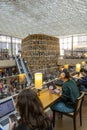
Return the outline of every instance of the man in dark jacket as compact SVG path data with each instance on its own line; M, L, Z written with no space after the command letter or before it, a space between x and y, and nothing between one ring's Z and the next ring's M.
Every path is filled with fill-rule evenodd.
M79 87L81 91L83 91L87 92L87 70L86 70L82 68L80 71L80 72L82 76L78 81L79 83Z

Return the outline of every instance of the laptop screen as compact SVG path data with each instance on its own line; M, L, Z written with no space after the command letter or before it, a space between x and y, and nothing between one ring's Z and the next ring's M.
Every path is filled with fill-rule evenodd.
M52 86L54 90L56 88L55 83L51 82L50 82L48 83L47 84L48 89L51 85Z
M0 118L1 118L9 114L14 111L15 111L14 102L13 104L13 99L11 98L6 100L5 100L2 102L0 102Z

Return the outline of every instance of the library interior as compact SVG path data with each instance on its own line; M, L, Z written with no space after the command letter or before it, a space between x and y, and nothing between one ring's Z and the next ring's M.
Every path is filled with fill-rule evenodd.
M87 80L87 0L0 0L0 130L71 130L87 130Z

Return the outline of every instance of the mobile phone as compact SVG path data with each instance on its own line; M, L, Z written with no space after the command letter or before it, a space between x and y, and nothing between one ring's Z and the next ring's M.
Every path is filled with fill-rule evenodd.
M11 114L9 117L10 118L12 122L16 122L17 120L17 116L15 114Z

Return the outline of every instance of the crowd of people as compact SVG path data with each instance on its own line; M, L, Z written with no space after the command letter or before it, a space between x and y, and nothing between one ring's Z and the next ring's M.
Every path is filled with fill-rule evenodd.
M24 89L18 94L17 98L16 107L18 112L20 116L20 118L17 122L13 121L13 123L9 118L9 130L52 130L52 123L49 118L47 114L44 111L43 106L39 98L38 97L37 93L30 89ZM87 70L86 70L83 68L82 67L80 71L81 77L76 81L74 80L67 69L62 69L59 73L59 77L62 82L62 92L61 96L58 100L57 102L50 106L51 110L57 110L63 112L73 112L74 110L74 105L76 101L76 100L80 95L80 91L87 91ZM13 83L15 82L11 81L12 86L14 86L15 84ZM17 84L16 84L17 87L19 85Z
M17 98L17 102L16 107L20 115L20 119L15 126L15 122L11 122L11 119L9 125L9 130L52 130L52 124L49 118L45 112L44 111L43 106L39 98L38 97L37 93L30 89L25 89L21 92L20 92ZM64 71L60 72L60 78L63 82L62 89L62 94L60 98L59 98L57 102L50 106L51 110L60 110L62 112L73 112L74 110L74 105L76 100L80 95L79 87L78 87L76 82L73 79L70 74L67 70L62 70ZM81 72L82 74L82 69Z

